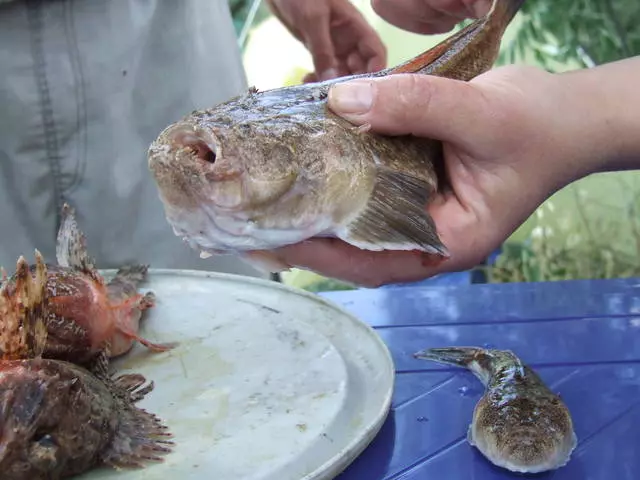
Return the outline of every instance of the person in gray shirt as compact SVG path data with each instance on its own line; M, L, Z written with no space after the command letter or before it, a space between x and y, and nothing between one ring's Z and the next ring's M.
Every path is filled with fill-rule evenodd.
M75 207L78 223L87 236L88 247L99 268L115 268L127 262L145 262L156 268L202 269L256 276L267 276L233 256L217 256L205 260L175 237L166 221L156 187L147 169L147 148L164 127L193 110L212 106L246 90L247 83L227 1L219 0L160 1L155 0L0 0L0 265L11 268L20 254L29 257L37 247L49 262L55 261L55 238L64 201ZM318 2L274 0L281 18L284 11L288 28L310 48L313 58L322 64L323 76L344 72L348 56L352 71L368 71L384 67L386 53L379 38L348 0L322 0ZM346 19L347 35L344 21L333 24L329 19Z

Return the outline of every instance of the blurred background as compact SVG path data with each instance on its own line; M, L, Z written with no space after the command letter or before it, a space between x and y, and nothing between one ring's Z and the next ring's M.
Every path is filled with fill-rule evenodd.
M640 276L640 171L594 175L573 184L558 192L537 210L529 219L486 263L469 272L441 276L421 283L440 284L486 282L515 282ZM636 0L528 0L505 35L498 65L514 63L534 65L556 72L589 67L640 54L640 2ZM313 68L310 56L305 49L270 13L264 2L256 0L228 0L234 19L249 82L261 90L300 83L303 76ZM384 22L372 11L369 0L352 0L379 33L387 47L389 66L397 64L431 47L449 35L423 36L404 32ZM346 289L353 287L303 271L294 270L283 275L283 282L312 291Z

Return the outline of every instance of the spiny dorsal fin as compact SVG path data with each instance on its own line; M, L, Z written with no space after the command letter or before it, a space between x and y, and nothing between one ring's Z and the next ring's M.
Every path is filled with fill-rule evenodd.
M63 267L78 269L94 278L99 281L100 277L94 265L93 260L89 257L86 246L86 239L84 235L78 227L75 217L75 210L65 202L62 211L62 219L57 238L56 256L58 264Z
M438 237L435 225L425 208L433 188L426 180L401 172L380 168L377 173L374 189L364 210L341 231L336 233L338 237L359 248L366 250L417 250L444 256L448 256L447 250Z
M45 321L48 315L47 306L47 268L40 252L36 250L35 255L36 261L35 270L33 276L29 266L24 257L20 257L17 262L16 273L12 280L4 282L0 291L0 358L5 360L35 358L39 358L44 351L47 338L47 332Z

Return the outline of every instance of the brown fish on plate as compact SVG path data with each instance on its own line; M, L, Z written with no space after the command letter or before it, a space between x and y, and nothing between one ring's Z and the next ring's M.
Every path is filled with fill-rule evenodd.
M487 389L476 405L467 437L470 444L474 446L490 461L497 466L519 473L537 473L557 469L567 464L577 444L577 440L569 410L562 400L547 387L538 375L512 352L508 350L485 349L474 347L446 347L429 349L413 354L416 358L464 367L472 371Z
M4 480L56 480L82 473L101 465L117 467L143 467L147 461L160 461L173 445L166 427L156 416L136 406L154 387L142 375L128 374L113 379L108 372L108 360L104 352L96 358L89 370L66 361L42 358L47 340L47 329L44 322L47 313L48 273L41 256L36 251L36 265L30 269L24 258L20 257L10 293L6 284L0 291L0 442L0 477Z
M399 66L375 73L259 92L255 89L210 109L194 112L165 129L148 149L148 164L157 184L167 219L176 234L205 257L215 254L236 254L248 261L271 270L286 269L269 250L315 237L337 237L350 244L365 250L407 250L447 257L448 252L425 208L435 193L446 188L441 142L409 136L382 136L354 126L331 112L326 103L329 88L334 84L356 78L370 78L402 73L434 75L467 81L490 69L498 55L502 34L525 0L495 0L490 12L423 54Z
M45 322L48 332L47 341L43 356L47 358L55 358L82 364L90 360L102 350L105 341L110 341L110 356L118 356L128 351L136 340L152 350L160 352L172 348L174 344L157 344L140 337L137 333L142 312L154 305L154 296L151 292L144 295L138 293L137 286L146 277L147 265L132 265L121 268L108 284L94 266L86 250L84 235L78 228L72 208L65 204L62 214L62 220L57 239L57 265L47 265L48 317ZM15 279L11 278L5 281L6 292L10 295L15 285Z

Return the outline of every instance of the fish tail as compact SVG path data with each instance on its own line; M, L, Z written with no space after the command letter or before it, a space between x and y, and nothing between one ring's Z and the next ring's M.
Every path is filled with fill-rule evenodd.
M502 28L505 28L511 22L526 0L494 0L491 8L486 17L489 23L498 25Z
M476 347L443 347L441 348L432 348L423 350L414 354L414 358L425 360L436 361L434 362L469 368L472 362L477 361L478 357L484 353L483 349Z
M467 81L489 70L497 58L503 33L519 10L525 0L494 0L491 8L487 15L476 20L423 53L397 66L382 71L378 76L403 73L426 74L440 76L452 79Z

